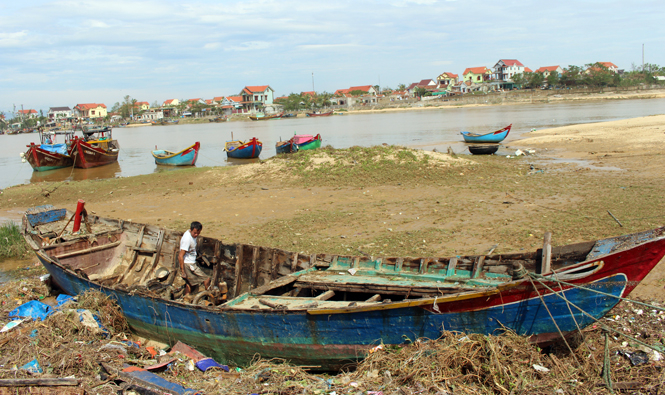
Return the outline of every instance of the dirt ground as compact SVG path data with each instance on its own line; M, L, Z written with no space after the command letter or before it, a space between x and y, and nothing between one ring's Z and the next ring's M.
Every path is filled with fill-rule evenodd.
M505 142L509 147L533 153L517 157L452 155L440 153L417 151L415 166L392 160L367 164L360 153L346 150L325 149L314 155L272 158L260 163L242 166L186 169L164 173L117 179L23 185L5 189L0 196L0 216L18 219L27 207L46 204L74 209L78 199L84 199L88 210L102 216L160 225L175 229L186 229L192 220L204 223L203 234L230 242L251 243L307 252L347 253L392 256L443 256L466 253L480 253L498 244L497 253L540 248L545 231L553 232L553 243L559 245L640 231L664 225L665 211L663 171L665 167L665 114L649 117L602 123L577 125L531 132L523 140ZM662 262L632 295L651 300L665 300L665 267ZM398 156L413 150L395 148Z

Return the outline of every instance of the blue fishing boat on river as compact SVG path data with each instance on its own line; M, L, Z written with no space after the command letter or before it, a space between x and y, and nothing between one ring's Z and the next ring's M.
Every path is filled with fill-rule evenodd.
M470 143L498 143L504 140L508 135L511 129L512 124L506 127L490 133L480 135L466 131L459 132L463 135L465 142Z
M198 152L200 148L200 143L196 142L195 144L178 152L175 152L163 150L156 150L152 151L152 155L155 159L155 163L159 165L174 166L194 166L198 157Z
M263 144L255 137L246 142L238 140L232 141L227 141L225 144L225 149L228 158L239 159L247 159L258 158L262 150Z
M184 295L185 282L178 273L177 253L182 233L155 226L89 215L83 219L88 225L73 233L72 225L83 220L72 212L44 205L25 212L22 229L24 237L50 275L52 284L72 296L95 289L115 298L135 333L173 345L178 339L221 362L245 365L257 356L282 359L318 370L335 370L363 358L377 344L395 345L422 337L436 339L446 331L492 334L510 330L544 344L593 324L627 296L665 255L665 228L553 248L547 236L542 251L445 257L380 257L300 253L249 244L227 244L213 238L199 237L201 268L211 279L212 288L195 290L191 299Z

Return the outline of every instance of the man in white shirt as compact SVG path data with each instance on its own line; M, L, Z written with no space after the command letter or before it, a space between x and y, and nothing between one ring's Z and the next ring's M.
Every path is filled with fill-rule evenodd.
M190 230L186 231L181 238L180 247L178 258L180 266L181 277L185 280L186 289L185 294L190 294L193 286L203 283L206 290L210 283L210 277L206 275L196 262L197 253L196 250L197 244L196 240L202 230L202 224L196 220L190 224Z

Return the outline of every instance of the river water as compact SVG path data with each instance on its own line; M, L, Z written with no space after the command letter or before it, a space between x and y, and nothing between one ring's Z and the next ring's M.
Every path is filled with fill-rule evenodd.
M115 128L112 135L120 143L119 163L91 169L61 169L45 172L34 172L28 163L22 163L19 153L26 151L26 145L38 139L38 134L0 135L0 188L21 184L45 181L78 180L132 176L156 172L178 170L156 166L150 152L156 148L178 151L198 141L202 143L197 166L219 166L244 164L248 161L227 160L223 144L232 137L243 141L255 136L264 143L261 160L275 155L275 143L281 139L285 140L294 134L321 134L324 145L331 145L336 148L347 148L353 146L370 146L384 143L407 146L420 149L445 151L449 145L458 153L466 153L459 131L465 130L477 133L494 131L512 123L514 127L503 145L508 145L530 130L575 124L625 119L665 113L665 99L645 99L641 100L607 100L577 103L557 103L480 107L455 107L431 110L378 113L309 118L290 118L259 122L235 122L125 128Z

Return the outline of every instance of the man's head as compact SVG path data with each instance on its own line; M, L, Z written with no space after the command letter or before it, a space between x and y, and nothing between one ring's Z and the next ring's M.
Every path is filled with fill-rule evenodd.
M201 232L202 228L202 224L200 222L196 221L195 221L191 223L190 228L190 232L193 238L194 237L195 238L199 236Z

